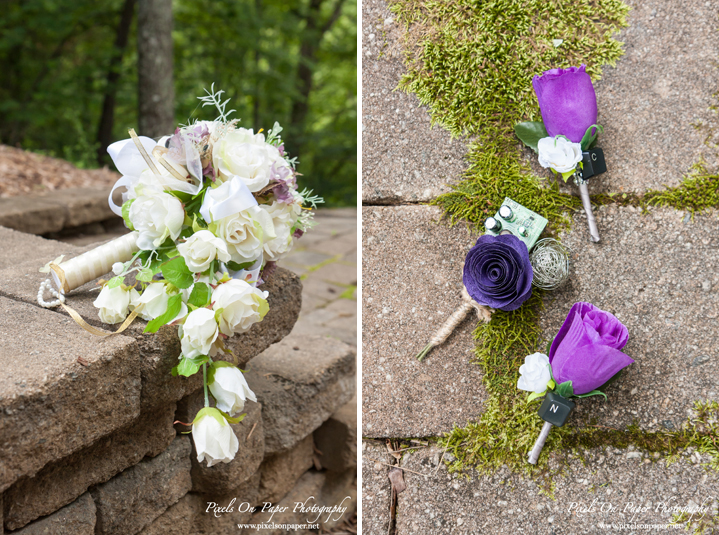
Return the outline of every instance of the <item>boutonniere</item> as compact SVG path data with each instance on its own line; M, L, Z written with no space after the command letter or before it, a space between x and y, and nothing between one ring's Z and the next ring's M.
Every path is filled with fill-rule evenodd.
M546 422L527 460L535 465L552 426L563 426L575 405L571 398L583 398L598 395L606 397L604 390L610 383L617 379L622 370L635 361L621 351L628 341L628 329L613 315L587 302L579 302L574 304L558 333L549 346L548 355L537 353L527 356L524 364L519 368L520 375L517 385L519 389L531 392L528 401L545 396L537 414Z
M585 70L585 65L563 69L553 69L533 78L532 82L539 104L543 122L526 122L515 124L515 132L519 139L538 154L538 160L541 166L561 175L565 182L572 176L579 189L585 211L587 215L591 238L595 243L600 241L593 214L587 186L587 179L607 171L603 151L599 148L595 147L599 134L603 132L603 127L597 123L597 103L595 91L590 77Z

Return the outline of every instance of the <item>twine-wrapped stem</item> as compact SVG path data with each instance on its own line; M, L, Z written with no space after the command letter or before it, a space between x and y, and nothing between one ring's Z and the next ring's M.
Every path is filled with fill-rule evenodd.
M455 311L435 334L427 345L416 357L421 362L433 348L444 343L451 334L474 308L480 321L489 322L491 318L491 309L485 306L479 304L472 299L467 292L466 288L463 287L462 294L463 301L459 308Z

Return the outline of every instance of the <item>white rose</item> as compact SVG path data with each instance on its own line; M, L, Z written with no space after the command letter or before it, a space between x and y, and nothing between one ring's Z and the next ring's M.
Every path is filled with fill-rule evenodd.
M139 231L137 246L142 250L156 249L169 237L176 240L181 230L185 216L185 212L179 199L169 194L161 192L155 192L150 196L142 195L136 198L129 209L129 218L135 230Z
M208 230L201 230L196 232L185 241L177 246L178 251L184 259L189 270L196 273L202 272L208 269L213 261L217 259L223 262L227 262L231 258L226 245L222 239L218 238Z
M273 240L276 236L272 218L267 211L256 206L225 218L218 221L217 233L226 244L232 261L239 263L246 263L256 260L263 252L263 245L266 241Z
M103 323L112 324L118 323L122 321L127 317L130 300L130 292L119 286L110 289L106 284L102 289L99 295L93 303L99 310L99 317Z
M262 320L269 309L266 301L268 293L257 289L243 280L232 279L216 287L212 294L213 310L222 310L219 320L220 332L228 336L245 332L254 324Z
M538 393L542 393L547 389L547 385L551 379L551 375L549 367L549 359L547 355L538 352L525 357L525 363L519 368L520 376L517 385L518 389Z
M255 394L249 387L243 374L237 367L222 365L218 366L214 363L213 382L208 385L211 392L216 401L217 408L233 416L243 410L246 400L257 401Z
M210 467L221 462L227 463L233 460L239 448L239 442L230 425L218 410L213 408L206 408L200 412L193 423L192 434L198 462L208 461L207 467Z
M260 205L260 209L266 212L272 219L276 237L264 242L264 257L265 261L277 261L288 253L291 249L294 241L292 228L296 224L301 212L301 206L296 203L287 204L274 201L269 205Z
M277 148L265 142L265 137L261 134L254 134L252 130L240 128L228 132L213 145L213 161L215 168L219 170L221 178L227 180L236 175L243 180L251 192L261 191L270 182L272 165L276 162L280 164L284 161Z
M170 296L167 292L167 286L162 283L151 283L143 292L141 295L135 291L135 295L131 296L130 309L133 310L141 304L144 305L138 315L148 321L152 320L160 316L166 312ZM187 307L183 301L180 311L175 319L184 317L187 313Z
M204 355L209 355L212 349L212 345L218 337L219 333L218 326L214 316L214 311L204 308L199 308L189 313L182 328L181 339L181 344L182 354L187 358L193 358Z
M546 137L539 140L538 145L538 159L541 166L545 168L551 168L560 173L564 173L574 170L577 164L582 161L582 151L581 144L572 142L563 137Z

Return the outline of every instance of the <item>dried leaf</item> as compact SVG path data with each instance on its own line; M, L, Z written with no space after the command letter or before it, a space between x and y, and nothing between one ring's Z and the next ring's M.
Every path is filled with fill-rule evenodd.
M392 485L392 489L398 494L404 491L406 488L403 475L403 471L398 468L391 468L388 473L388 477Z

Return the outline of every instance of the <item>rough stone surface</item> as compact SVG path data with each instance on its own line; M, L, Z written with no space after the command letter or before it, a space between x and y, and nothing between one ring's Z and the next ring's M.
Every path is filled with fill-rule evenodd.
M0 297L0 365L4 371L0 379L0 410L4 411L0 423L0 491L4 491L20 477L32 475L49 462L70 454L92 443L115 430L128 424L138 417L140 396L139 357L136 344L131 338L120 336L101 339L84 332L68 318L34 306Z
M306 525L314 521L318 514L314 512L293 512L296 504L301 503L308 507L320 503L320 496L325 480L325 474L312 470L305 473L283 499L276 505L277 511L259 511L252 515L251 524L265 524L265 527L247 529L242 534L256 533L258 529L262 534L283 535L289 531L276 526L278 525L295 524L302 524ZM304 534L311 533L310 529L296 529L291 533ZM323 518L317 520L317 524L322 525ZM272 524L275 524L274 530Z
M312 435L308 435L305 439L300 440L295 446L288 450L268 457L263 462L261 468L260 499L265 502L277 503L286 495L297 480L308 470L313 466L313 460L314 452Z
M440 213L435 207L364 207L363 212L363 414L363 436L374 437L422 436L439 435L479 417L486 395L481 383L482 374L479 368L472 363L474 343L471 334L477 321L475 317L465 320L444 344L434 349L422 363L414 358L461 303L462 269L466 253L477 240L462 226L450 228L444 223L436 223Z
M269 455L291 447L316 429L335 411L350 400L355 391L355 351L349 346L339 341L323 337L292 334L253 359L247 367L247 381L263 407L262 413L265 433L265 454Z
M325 472L325 482L320 493L320 502L327 507L337 507L337 511L329 515L326 514L322 516L323 526L324 530L330 530L343 523L356 511L357 505L357 473L356 468L342 472Z
M357 466L357 401L356 397L336 412L314 432L314 439L317 449L322 453L319 457L322 467L335 472L342 472Z
M403 456L401 466L427 476L403 472L407 489L398 495L397 518L397 534L424 533L530 533L540 535L579 533L601 534L614 530L601 524L650 524L666 526L673 514L664 508L708 505L707 516L711 517L719 492L719 482L713 474L686 457L668 467L663 459L653 462L642 453L637 457L624 450L615 449L583 451L583 455L550 462L556 485L554 499L540 493L540 489L534 481L510 473L503 469L493 476L467 479L448 474L444 465L435 473L442 451L434 447ZM629 532L664 532L662 528L645 530L637 528L624 528ZM581 505L588 509L594 501L594 510L582 512L577 510ZM557 474L563 465L566 469L561 475ZM632 512L631 507L647 509ZM363 531L373 535L383 532ZM365 501L363 512L368 509Z
M0 243L3 249L3 254L0 258L0 270L32 260L36 261L37 265L33 271L33 275L46 263L64 254L69 256L77 253L78 249L72 245L13 230L8 228L0 227ZM38 278L43 277L39 273Z
M625 427L635 421L643 428L651 430L680 428L696 400L716 400L719 393L716 378L719 371L719 352L716 341L719 330L719 238L717 234L717 212L695 216L693 223L684 213L668 209L653 210L646 216L632 207L606 206L596 213L601 242L595 245L587 240L586 221L583 213L576 215L572 230L562 241L573 250L574 263L572 277L564 288L549 295L542 320L546 341L556 335L573 303L584 300L616 315L628 328L629 341L624 350L635 361L607 391L608 403L590 398L581 401L570 417L577 424L596 417L598 425Z
M391 485L386 473L388 469L376 460L389 463L389 459L385 459L386 448L374 442L362 442L362 520L363 534L372 535L384 535L388 534L391 517L390 512L391 500Z
M192 468L192 492L214 495L224 495L232 493L245 483L259 468L264 456L264 434L262 414L262 405L248 400L242 412L246 415L242 421L236 424L230 424L239 442L239 449L233 461L226 463L220 463L208 468L206 461L200 464L197 460L197 455L193 441L191 454ZM192 422L197 414L204 406L204 395L201 390L181 400L178 407L177 420L184 422ZM185 426L178 425L178 429L187 430Z
M97 520L96 535L107 535L111 534L124 535L138 532L153 521L169 507L174 504L190 490L192 484L190 474L190 439L185 436L178 436L166 451L151 459L147 459L128 469L109 481L94 488L91 492L97 507Z
M104 187L73 188L55 191L45 195L20 196L6 199L0 199L0 225L32 234L42 234L59 231L67 227L74 227L90 223L102 221L115 217L108 204L107 197L110 189Z
M189 378L171 376L170 371L177 363L177 359L181 351L176 326L165 326L153 335L142 334L147 322L138 318L122 335L135 338L139 346L142 381L142 406L144 411L155 406L174 402L202 387L202 380L199 374ZM228 359L242 366L253 357L288 334L292 329L297 319L301 305L301 283L298 276L285 269L279 268L261 288L270 293L268 300L270 309L263 321L255 325L247 332L229 339L226 344L233 352L235 359L228 357ZM46 259L32 260L0 270L0 295L31 304L36 304L38 287L47 276L36 271L54 256ZM119 326L106 326L99 319L97 310L92 303L97 298L94 281L68 294L67 304L77 311L87 322L97 327L114 330ZM51 309L58 315L68 317L63 309ZM69 331L73 333L80 332L80 328L73 323Z
M96 507L90 494L86 493L72 503L66 506L49 516L35 522L18 531L13 532L14 535L95 535L96 513Z
M33 477L24 478L17 482L5 492L5 523L9 529L16 529L39 517L50 514L74 500L94 484L103 483L125 469L138 463L146 456L154 457L164 451L176 436L173 424L175 413L175 404L169 404L141 415L135 422L102 438L95 443L60 460L50 463Z
M421 106L416 96L395 90L402 76L406 71L402 63L403 54L400 43L403 28L394 21L394 17L383 0L362 1L362 67L362 139L363 155L362 198L364 204L388 204L428 201L450 189L446 184L458 181L466 165L463 159L466 149L462 140L451 140L449 132L440 126L432 127L430 117L425 107Z

